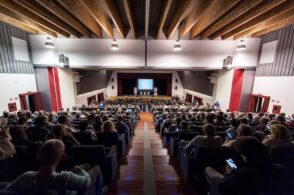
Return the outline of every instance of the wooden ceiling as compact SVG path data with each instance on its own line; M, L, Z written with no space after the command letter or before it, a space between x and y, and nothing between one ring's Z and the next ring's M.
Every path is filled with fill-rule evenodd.
M199 39L237 39L243 37L257 37L291 24L294 24L294 0L4 0L0 0L0 21L4 22L22 29L33 34L45 33L55 37L59 35L66 37L73 36L79 38L138 38L143 37L147 31L148 35L156 39L161 39L165 37L168 39L182 38ZM146 9L146 1L150 4L149 9Z

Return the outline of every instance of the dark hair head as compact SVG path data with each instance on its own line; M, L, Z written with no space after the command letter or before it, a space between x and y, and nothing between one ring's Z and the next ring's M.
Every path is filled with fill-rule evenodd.
M234 142L234 146L236 150L246 158L246 165L257 170L263 170L268 168L272 164L271 163L268 152L265 146L259 141L255 138L250 136L244 136L246 137L241 137Z
M62 124L66 124L68 121L67 117L63 115L60 115L58 118L58 123Z
M188 127L188 123L186 121L182 121L180 124L181 128L183 129L187 129Z
M240 117L240 123L243 124L248 124L248 119L246 117L242 117L241 119Z
M117 118L118 121L122 121L123 120L123 116L121 115L120 114Z
M209 112L206 116L206 122L211 123L213 123L214 117L214 115L210 113Z
M240 120L235 118L231 119L231 123L230 121L231 126L237 128L240 124Z
M27 121L28 120L27 117L23 116L21 116L18 120L17 124L20 125L24 125Z
M95 123L102 123L102 121L101 117L97 115L97 117L96 115L94 121L95 119Z
M60 125L56 125L56 127L55 125L52 131L52 132L57 139L59 137L65 135L66 132L65 127L66 126Z
M203 134L209 137L213 137L215 134L216 130L214 125L207 123L209 124L205 124L203 127Z
M62 141L55 139L50 139L43 143L39 150L37 154L37 160L41 166L52 165L60 162L64 156L65 152L64 154L65 147Z
M86 120L81 120L79 124L79 127L80 131L83 131L87 129L88 127L88 121Z
M256 131L251 135L254 137L261 142L262 142L265 136L265 133L262 131Z
M40 126L45 125L46 119L46 117L44 116L38 116L35 120L34 122L36 126Z
M249 125L241 124L237 129L237 133L239 137L242 136L251 136L252 134L252 130L250 126Z

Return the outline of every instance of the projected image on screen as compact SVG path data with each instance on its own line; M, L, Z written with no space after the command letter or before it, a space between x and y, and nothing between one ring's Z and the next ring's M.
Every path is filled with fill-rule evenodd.
M138 90L153 90L153 79L138 79Z

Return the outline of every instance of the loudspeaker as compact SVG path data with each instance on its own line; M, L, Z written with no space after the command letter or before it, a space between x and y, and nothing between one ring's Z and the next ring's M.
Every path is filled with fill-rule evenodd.
M63 54L59 54L59 62L60 66L63 66L65 68L69 68L69 61L68 57L67 57Z

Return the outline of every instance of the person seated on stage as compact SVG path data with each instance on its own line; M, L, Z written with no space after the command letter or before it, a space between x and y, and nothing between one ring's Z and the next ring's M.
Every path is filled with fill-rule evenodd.
M276 165L271 164L270 158L265 146L253 137L249 136L250 137L241 137L234 143L234 147L239 154L242 158L244 162L233 169L229 166L226 167L224 174L219 172L210 166L205 169L206 178L210 186L209 194L217 195L221 194L225 195L250 194L269 194L265 192L271 192L271 190L284 190L289 189L288 184L289 186L288 178L284 176L287 175L284 167ZM277 194L288 194L286 193L274 193Z
M229 138L229 135L227 136L224 144L223 145L228 147L232 147L235 141L239 139L241 137L248 136L252 136L252 130L250 126L248 125L243 124L239 125L236 131L236 135L232 134L231 134ZM232 132L227 132L227 134L231 133Z
M5 189L9 191L14 191L25 194L29 192L37 192L41 190L53 190L60 194L83 194L87 193L92 194L102 194L103 190L103 178L101 174L99 166L94 166L92 169L86 164L80 166L76 166L70 171L66 171L56 172L56 169L61 161L65 155L65 147L61 140L52 139L45 142L44 143L39 150L37 156L37 160L40 165L40 171L29 171L20 176L12 182ZM86 173L86 169L90 169L90 171Z
M277 146L283 146L292 145L291 142L292 138L290 133L288 129L288 128L283 125L279 124L273 124L275 125L270 125L271 129L271 134L266 137L263 141L263 143L266 147L271 148Z
M197 151L197 147L216 147L221 146L223 142L221 137L216 135L216 130L214 125L208 123L203 126L203 135L199 135L194 138L185 146L185 150L188 151L194 150Z

